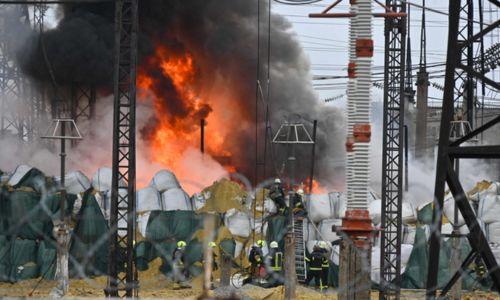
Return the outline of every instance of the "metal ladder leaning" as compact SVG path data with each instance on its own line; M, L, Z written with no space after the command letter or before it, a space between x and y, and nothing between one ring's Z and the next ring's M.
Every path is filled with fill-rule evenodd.
M303 218L301 217L298 218L294 216L293 219L293 232L295 240L295 265L298 283L305 283L307 278L307 268L305 259L306 255L306 247L303 234Z

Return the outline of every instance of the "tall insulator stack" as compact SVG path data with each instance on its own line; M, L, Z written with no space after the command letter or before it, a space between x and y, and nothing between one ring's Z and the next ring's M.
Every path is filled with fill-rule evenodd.
M353 148L355 160L353 161L352 168L354 172L352 180L346 184L351 187L352 193L351 200L347 204L347 210L367 210L368 206L368 189L370 173L370 139L371 131L370 127L371 77L371 68L373 52L372 27L372 4L370 0L357 0L358 11L355 24L356 39L355 44L356 57L355 60L356 65L355 69L356 79L355 91L352 99L354 110L352 118L353 122L352 136L354 143Z
M371 68L373 53L372 26L372 0L351 0L351 12L349 36L348 95L347 142L346 140L347 162L346 168L347 210L343 220L341 229L348 238L343 240L341 247L340 274L341 299L370 299L371 245L371 240L373 229L368 211L368 198L370 178L370 149L371 127L370 123L371 83Z
M354 100L356 96L356 24L357 6L355 2L350 5L350 13L355 16L349 19L349 43L348 56L349 54L348 73L347 98L347 131L346 152L347 156L346 173L347 186L346 184L347 194L347 203L353 203L353 194L352 185L348 184L353 181L354 176L352 167L354 162L354 149L353 129L355 122L355 115L356 109Z

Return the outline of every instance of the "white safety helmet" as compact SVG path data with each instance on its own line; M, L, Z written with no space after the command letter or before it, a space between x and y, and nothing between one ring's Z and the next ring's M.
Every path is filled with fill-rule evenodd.
M302 189L298 189L297 191L297 195L298 194L301 196L305 195L304 194L304 190Z
M270 248L278 248L278 243L275 241L274 241L270 243Z
M281 182L280 178L276 178L274 181L275 184L281 184Z
M327 249L327 243L324 241L320 241L318 244L319 247L323 249Z

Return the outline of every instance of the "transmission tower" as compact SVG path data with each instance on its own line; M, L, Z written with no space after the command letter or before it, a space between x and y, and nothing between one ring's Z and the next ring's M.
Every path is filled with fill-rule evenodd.
M25 89L22 75L20 69L14 60L15 53L11 47L10 43L14 41L16 37L12 35L11 31L12 27L18 26L23 12L19 6L0 5L0 136L15 135L21 140L27 140L27 122L29 119L26 113L28 107L24 95Z
M427 128L428 124L427 122L428 114L428 98L429 74L427 71L427 64L426 60L427 56L426 47L426 5L425 0L423 0L422 3L421 29L420 36L420 50L419 69L417 73L417 111L415 135L416 135L415 144L415 157L418 159L422 159L427 156L428 148Z
M411 29L410 7L412 7L408 3L407 8L407 29L406 52L406 59L405 82L405 96L406 98L405 105L409 105L415 102L414 95L415 97L415 91L413 87L412 65L411 40L411 32L410 27Z
M469 54L468 48L491 31L498 29L500 21L496 21L475 34L467 32L467 36L464 35L468 28L460 27L462 15L467 14L467 23L473 22L472 6L471 1L467 0L466 4L462 6L463 1L449 1L449 22L447 59L438 149L438 157L436 165L436 174L432 228L430 240L428 273L427 274L427 299L435 299L438 288L442 290L440 297L444 297L465 270L477 258L482 259L488 270L495 289L500 291L500 270L483 231L469 202L454 167L458 159L500 159L500 145L476 146L461 146L464 142L468 142L474 137L500 122L500 115L455 141L450 140L451 124L455 115L457 106L456 87L464 86L467 81L476 79L483 82L496 92L500 92L500 83L487 77L470 66L469 57L464 58L464 54ZM460 268L452 277L449 283L442 287L438 285L438 275L440 255L442 214L446 183L453 196L455 203L464 219L469 231L467 238L472 249ZM500 3L495 0L489 1L500 10Z
M138 297L138 286L134 255L135 227L135 183L136 177L135 141L136 75L137 53L138 9L138 0L118 0L115 4L115 35L114 100L113 137L113 154L110 226L109 275L106 294L112 297L123 296L128 297Z
M401 251L402 219L401 215L402 201L403 175L402 169L403 165L404 128L405 88L404 82L405 62L406 15L395 18L386 18L385 25L385 63L384 86L383 145L382 180L382 209L381 226L383 230L381 234L381 255L380 280L381 288L380 299L399 299L401 276ZM406 13L406 1L396 0L387 0L385 5L397 13Z

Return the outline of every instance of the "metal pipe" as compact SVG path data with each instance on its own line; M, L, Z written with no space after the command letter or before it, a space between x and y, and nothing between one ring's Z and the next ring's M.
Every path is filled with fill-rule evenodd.
M409 145L408 130L408 125L404 125L404 133L405 151L405 191L407 192L409 188L409 184L408 173L409 173L408 166Z
M60 216L61 222L65 222L65 199L64 195L65 185L65 160L66 156L65 147L66 149L65 140L65 131L66 133L65 125L66 121L62 121L60 122L61 128L61 139L60 166L61 185L60 210Z
M315 158L316 142L317 124L317 120L314 120L313 123L313 141L311 159L311 167L309 181L309 194L312 194L313 190L313 181L315 165Z

